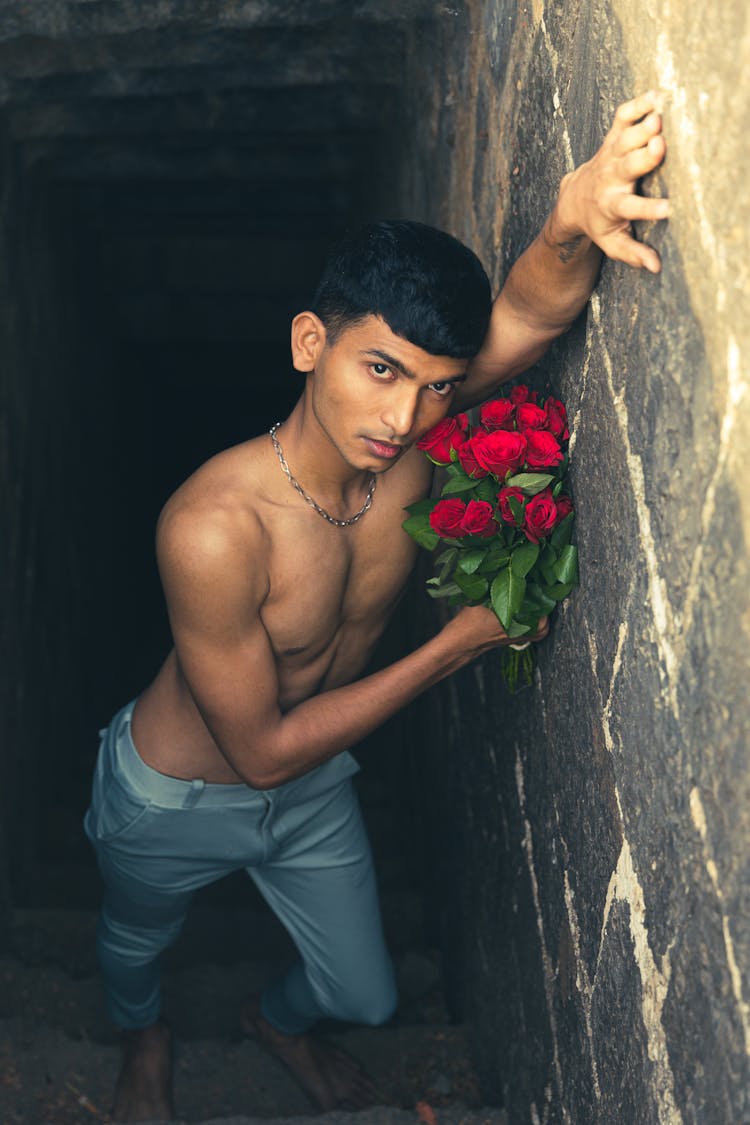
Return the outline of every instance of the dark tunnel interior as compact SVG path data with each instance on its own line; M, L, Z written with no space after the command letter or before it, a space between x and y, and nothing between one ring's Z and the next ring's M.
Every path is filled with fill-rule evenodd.
M0 43L4 103L0 112L7 189L2 211L6 307L11 309L7 403L12 424L5 467L15 485L14 537L7 546L10 569L26 575L6 625L16 669L5 689L9 729L6 817L13 860L11 897L15 906L92 906L99 895L94 864L81 829L100 727L154 675L170 643L154 556L154 527L163 502L181 481L216 451L265 431L289 411L303 385L291 366L288 338L291 316L309 304L327 248L348 228L370 217L399 213L398 169L394 164L406 48L419 29L420 5L373 13L366 5L265 5L243 27L204 16L175 22L86 20L86 9L64 33L44 26L7 35ZM402 752L406 718L377 736L361 786L381 866L398 882L413 880L412 802L416 801Z

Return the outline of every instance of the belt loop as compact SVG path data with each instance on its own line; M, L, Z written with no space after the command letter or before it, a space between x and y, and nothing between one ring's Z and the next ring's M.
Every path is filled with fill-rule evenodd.
M198 803L206 783L201 779L193 779L190 783L190 790L186 795L182 806L185 810L192 808Z

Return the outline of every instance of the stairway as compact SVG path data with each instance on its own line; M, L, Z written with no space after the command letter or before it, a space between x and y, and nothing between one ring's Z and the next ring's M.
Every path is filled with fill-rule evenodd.
M240 997L259 988L287 959L291 950L275 920L264 910L205 903L194 910L178 943L164 960L165 998L175 1036L175 1090L180 1121L230 1125L319 1123L323 1125L508 1125L502 1110L480 1108L475 1077L468 1059L467 1029L449 1023L441 994L439 957L433 951L419 947L419 910L415 899L403 893L385 895L383 907L399 978L401 1005L395 1018L385 1027L375 1029L329 1024L320 1030L364 1063L382 1094L383 1104L356 1114L340 1111L312 1116L310 1103L279 1062L237 1032L237 1010ZM0 1121L5 1125L80 1125L109 1121L106 1112L115 1080L119 1054L115 1036L104 1015L93 958L94 910L36 910L16 911L11 952L0 960ZM252 961L241 959L243 944L252 933Z

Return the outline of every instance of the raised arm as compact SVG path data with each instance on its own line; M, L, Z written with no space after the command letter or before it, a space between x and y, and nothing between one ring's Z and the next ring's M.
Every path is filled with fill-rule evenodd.
M609 257L657 274L662 266L656 250L633 239L631 225L634 220L658 220L669 217L668 199L643 197L635 193L638 180L659 166L667 152L655 92L649 92L618 107L613 125L593 158L562 178L557 202L538 236L514 264L494 304L489 331L481 351L471 363L467 381L454 398L456 411L482 401L503 382L525 371L542 356L553 340L569 328L586 304L595 285L603 252Z
M269 581L261 562L264 552L263 531L245 516L238 522L236 513L203 515L179 509L162 517L157 538L159 562L180 669L210 733L228 762L247 783L257 788L271 788L302 774L341 751L354 745L424 690L497 644L510 643L494 614L481 606L462 610L436 637L394 664L352 684L315 695L283 714L279 706L279 685L271 643L260 616ZM534 639L542 638L546 627Z

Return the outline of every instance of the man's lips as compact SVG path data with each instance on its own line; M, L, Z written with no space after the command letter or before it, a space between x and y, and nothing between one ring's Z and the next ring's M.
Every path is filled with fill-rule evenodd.
M385 442L366 437L365 436L364 440L368 447L376 456L387 459L392 459L398 455L403 449L402 445Z

